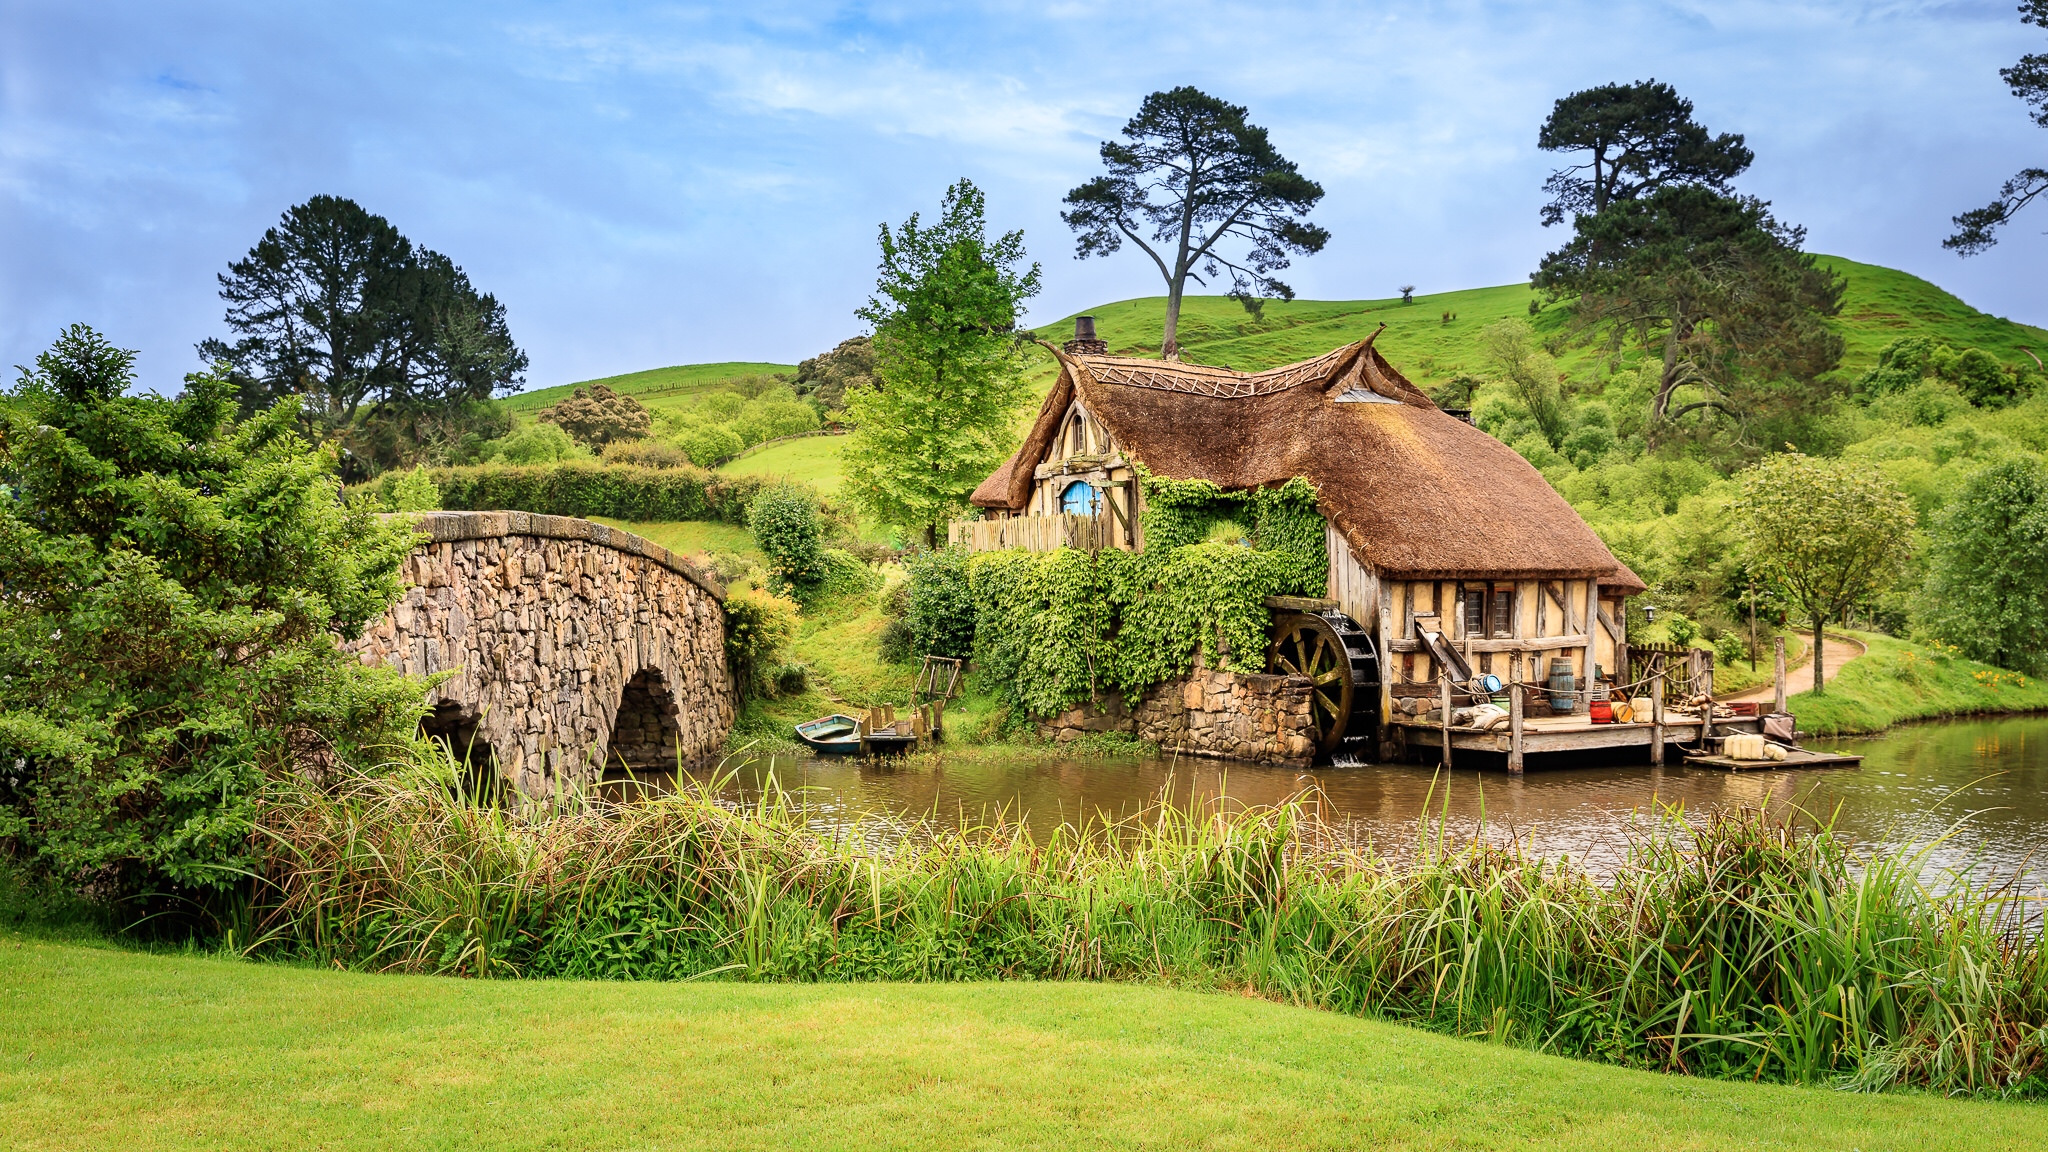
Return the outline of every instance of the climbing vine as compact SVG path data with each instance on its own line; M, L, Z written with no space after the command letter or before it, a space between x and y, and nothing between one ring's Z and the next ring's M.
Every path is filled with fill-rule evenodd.
M1133 700L1154 684L1186 675L1201 652L1213 663L1243 672L1262 668L1269 615L1262 599L1275 594L1322 595L1328 573L1315 487L1300 477L1274 488L1228 493L1209 483L1144 476L1146 551L987 552L966 559L967 581L974 607L972 649L980 674L1013 704L1034 715L1049 715L1088 699L1101 690L1118 692ZM1210 538L1227 521L1242 531Z

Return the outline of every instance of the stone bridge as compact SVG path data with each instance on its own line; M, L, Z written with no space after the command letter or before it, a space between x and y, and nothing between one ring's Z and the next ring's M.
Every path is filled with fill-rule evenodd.
M725 655L723 588L715 576L636 535L579 519L510 512L418 514L418 527L429 536L405 561L406 594L351 647L367 663L382 663L414 676L456 672L434 691L424 729L473 765L490 763L500 779L529 795L548 795L560 782L593 783L608 771L668 768L704 762L718 754L734 720L735 694Z

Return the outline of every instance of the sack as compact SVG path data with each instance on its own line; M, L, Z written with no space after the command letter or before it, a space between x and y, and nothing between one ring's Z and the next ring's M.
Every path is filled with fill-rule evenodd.
M1767 739L1790 745L1796 743L1796 720L1791 713L1777 712L1765 715L1762 719L1762 733Z

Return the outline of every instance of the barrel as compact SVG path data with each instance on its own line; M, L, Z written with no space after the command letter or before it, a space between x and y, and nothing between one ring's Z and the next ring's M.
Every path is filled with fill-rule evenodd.
M1576 684L1572 661L1568 658L1552 658L1547 684L1550 694L1549 703L1554 712L1567 713L1573 710L1575 703L1574 695Z

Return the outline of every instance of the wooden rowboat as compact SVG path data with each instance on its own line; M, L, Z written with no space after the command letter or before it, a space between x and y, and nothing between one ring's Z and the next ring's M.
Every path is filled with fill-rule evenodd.
M842 714L834 714L795 725L796 736L806 746L822 754L847 754L861 752L860 724L856 718Z

